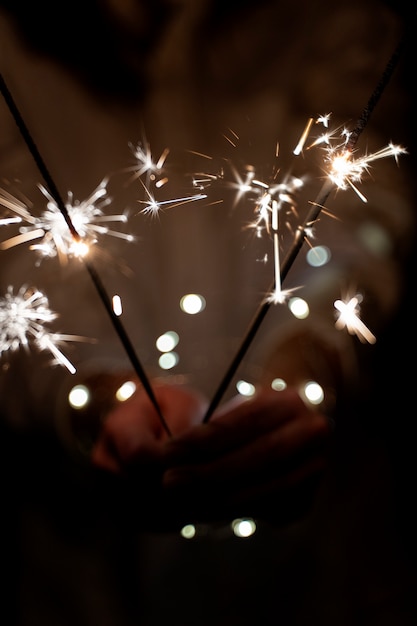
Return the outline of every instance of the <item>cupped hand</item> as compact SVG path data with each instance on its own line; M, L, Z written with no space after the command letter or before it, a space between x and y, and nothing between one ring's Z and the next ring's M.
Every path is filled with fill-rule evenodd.
M159 473L162 469L164 444L169 437L184 433L194 425L201 423L208 403L201 394L185 386L160 384L154 384L153 391L159 408L170 434L169 435L155 408L144 389L140 386L133 396L110 411L104 422L98 438L92 450L91 459L95 466L117 473L126 475L146 466L149 472Z
M295 390L288 389L280 392L269 390L259 391L253 398L244 400L236 398L217 411L208 423L196 426L165 443L163 455L166 468L163 477L163 484L171 494L171 498L184 503L191 502L190 513L196 518L204 520L223 518L233 515L252 515L275 521L287 522L298 517L308 509L314 496L319 481L327 465L331 428L329 420L318 411L307 407Z
M171 432L169 437L145 391L140 390L128 401L120 405L109 414L92 453L92 463L98 467L126 476L136 484L142 498L157 501L157 509L177 525L189 521L219 521L238 515L251 515L282 523L296 519L307 511L326 465L331 429L328 419L318 411L307 407L296 392L290 389L282 391L261 390L251 399L235 398L217 410L207 423L202 422L208 404L200 394L189 388L172 385L155 386L155 396Z

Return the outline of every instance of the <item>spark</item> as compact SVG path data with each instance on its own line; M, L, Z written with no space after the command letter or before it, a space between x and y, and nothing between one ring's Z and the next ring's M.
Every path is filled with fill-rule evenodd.
M297 145L293 152L294 156L298 156L302 151L305 143L310 132L310 130L314 120L314 118L309 118L309 119Z
M274 280L274 291L267 296L267 302L276 304L285 302L289 292L282 290L280 270L280 238L279 215L283 210L287 215L296 212L296 196L304 184L304 180L287 172L281 180L277 180L280 170L277 166L273 166L272 175L268 182L258 177L254 166L246 166L245 177L241 176L234 166L230 165L234 180L233 186L237 191L235 205L245 196L255 202L255 218L249 225L260 237L263 230L271 237L273 248ZM300 156L315 118L309 118L293 153L294 156ZM275 158L279 157L279 142L276 143Z
M223 132L223 137L234 147L236 147L238 142L239 138L238 134L230 128L228 128L228 130L231 136L229 136L224 133Z
M324 127L328 128L329 126L329 122L331 115L331 113L327 113L327 114L319 116L316 120L317 125L318 124L322 124Z
M150 197L149 201L138 201L146 205L139 213L146 214L151 214L154 216L158 213L164 208L168 208L170 209L187 203L196 201L207 198L207 194L195 194L195 195L186 197L171 199L163 201L157 201L154 197Z
M141 209L140 213L145 214L150 214L154 217L164 208L170 209L187 203L196 201L207 198L207 194L196 194L189 196L177 198L161 201L162 200L157 200L143 181L141 181L148 199L149 200L138 200L139 204L145 204L144 208Z
M167 177L157 179L164 173L164 166L170 150L166 147L162 152L157 160L154 160L150 146L146 141L134 143L130 142L128 145L136 160L136 164L126 170L129 171L134 171L133 180L140 178L146 173L147 178L147 182L154 181L157 187L160 187L169 181Z
M28 349L32 341L39 351L49 350L57 363L66 367L73 375L77 370L59 348L59 344L68 341L84 340L82 337L57 333L46 330L45 326L55 320L59 316L50 309L47 297L40 291L33 287L22 286L15 295L12 285L8 286L4 298L0 298L0 357L6 352L14 352L21 348Z
M267 178L260 176L256 166L247 163L243 168L238 168L231 159L224 159L220 168L214 173L199 172L193 176L193 186L205 189L217 183L230 189L234 192L233 208L245 202L253 205L254 218L246 225L246 229L252 229L257 237L261 237L264 232L271 238L273 250L274 282L273 292L266 296L269 302L280 303L285 301L288 294L282 291L280 272L280 247L282 243L281 223L291 230L291 221L286 216L297 215L297 203L298 195L305 182L304 177L296 176L291 173L291 167L282 177L277 162L280 150L279 142L276 143L274 156L275 160ZM315 118L309 118L293 152L294 156L300 156ZM222 135L235 149L240 136L229 128L229 135ZM150 203L145 209L148 213L153 209L159 209L157 204ZM206 159L210 159L205 154L194 153ZM280 213L280 227L277 221ZM264 255L265 261L269 255Z
M127 218L126 214L112 215L105 215L102 210L112 202L107 193L107 179L103 179L91 194L83 201L74 200L73 194L69 192L66 208L76 231L80 235L80 239L76 240L70 231L63 215L56 202L44 186L39 185L40 190L47 200L46 208L39 217L32 215L27 206L3 190L0 190L0 203L17 215L12 223L20 223L19 234L12 237L0 243L0 249L5 250L17 245L35 240L40 240L29 247L38 252L41 257L54 257L58 255L63 261L68 257L85 257L89 252L91 246L96 244L100 235L108 235L121 238L127 241L133 241L134 237L129 234L110 229L106 223L113 222L127 223ZM2 220L0 225L5 225L6 221Z
M350 186L364 203L368 202L366 198L357 187L357 183L361 183L365 175L369 173L371 163L382 158L394 157L398 165L398 159L399 155L408 153L404 147L390 143L376 152L355 157L355 151L350 148L350 141L352 133L344 127L340 127L332 131L330 130L320 135L309 147L310 148L324 144L325 156L325 163L327 167L327 177L338 189L345 190ZM327 128L330 114L317 118L317 123L321 122Z
M301 288L301 286L294 287L290 289L283 289L280 285L279 289L275 288L267 295L265 299L265 303L274 304L284 304L292 294L296 290Z
M1 218L0 221L0 226L2 225L6 225L20 223L22 221L20 217L10 217L8 218Z
M358 294L346 301L342 300L337 300L334 302L334 306L339 312L335 325L337 329L341 329L346 328L349 334L357 336L362 343L368 343L373 344L376 342L376 338L359 317L360 313L360 303L362 299L361 295Z

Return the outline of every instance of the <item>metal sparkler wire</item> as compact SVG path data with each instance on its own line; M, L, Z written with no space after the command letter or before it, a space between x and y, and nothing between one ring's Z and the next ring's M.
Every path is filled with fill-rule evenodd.
M126 331L118 316L114 312L111 301L97 272L90 260L81 257L107 313L133 367L157 413L160 420L167 434L172 435L162 413L149 380ZM75 241L79 242L81 238L74 225L57 187L28 129L1 72L0 75L0 91L29 150L43 178L50 193L63 216Z
M212 398L202 422L208 422L220 402L239 366L256 335L274 299L267 298L261 302L231 363ZM353 130L350 134L345 149L345 153L352 153L361 133L365 128L376 105L380 99L396 68L411 30L410 25L392 54L381 76ZM281 286L303 245L306 235L306 231L317 219L321 211L324 207L335 184L331 179L327 179L303 223L297 227L292 245L282 263L280 270L280 278ZM266 293L272 293L275 285L275 279Z

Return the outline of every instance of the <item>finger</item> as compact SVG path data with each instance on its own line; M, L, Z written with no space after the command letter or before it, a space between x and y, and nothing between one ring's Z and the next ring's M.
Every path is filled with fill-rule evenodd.
M250 482L272 472L283 472L286 466L295 465L301 462L303 458L321 453L327 447L330 435L330 428L325 417L312 412L300 416L282 424L274 430L260 436L237 449L225 450L217 446L217 454L211 454L208 460L206 456L189 463L173 467L164 473L164 482L167 486L189 483L208 483L217 484Z
M165 453L172 463L175 459L199 462L203 459L223 454L233 449L238 448L275 429L298 413L305 414L308 410L296 392L291 390L287 390L283 392L263 392L253 399L236 402L227 405L213 417L212 421L189 430L181 436L171 440L166 447Z
M166 430L162 425L154 406L143 389L139 388L137 392L127 401L119 405L108 415L103 424L99 439L93 449L91 458L94 463L119 471L123 468L131 470L134 465L140 467L154 463L159 463L161 456L161 442L165 441L168 437ZM190 427L193 423L200 422L206 406L206 401L200 394L185 387L169 385L155 385L155 394L161 410L165 412L168 421L174 432L181 432Z

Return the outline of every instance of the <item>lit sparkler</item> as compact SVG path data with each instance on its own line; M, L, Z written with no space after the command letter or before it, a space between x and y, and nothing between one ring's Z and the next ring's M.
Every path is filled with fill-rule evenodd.
M316 201L311 203L311 208L305 220L296 228L292 245L281 264L279 245L280 233L278 215L283 206L294 208L295 180L289 174L283 182L277 184L275 175L272 182L267 184L257 179L253 170L248 169L246 179L237 179L238 199L243 195L253 194L258 217L252 225L259 232L264 228L272 236L274 252L274 283L263 301L234 359L209 406L204 421L208 420L216 407L261 324L271 304L285 301L285 293L282 289L283 282L303 244L311 235L315 224L332 190L352 188L365 203L366 199L356 186L368 172L373 161L389 156L397 156L406 152L402 147L391 144L375 153L358 157L354 155L356 143L393 71L399 56L399 47L388 64L380 82L374 91L360 119L352 132L342 131L342 142L336 143L336 134L329 131L320 136L310 147L325 145L326 180ZM174 206L206 197L203 193L170 200L157 201L152 192L151 185L157 189L165 185L168 179L164 172L165 162L169 152L166 148L155 162L148 144L130 145L137 163L131 169L134 180L146 176L146 184L141 180L147 194L147 200L139 202L145 205L142 213L157 214L161 208ZM5 98L47 183L48 190L41 188L48 199L48 210L52 213L59 212L66 223L72 243L82 243L82 237L87 237L81 225L76 225L71 214L73 207L63 203L55 186L0 76L0 84ZM85 260L86 266L116 329L161 419L167 430L150 386L108 297L91 263ZM336 323L336 327L345 327L360 338L372 342L373 334L359 321L359 301L356 296L347 303L336 301L335 306L341 313ZM44 215L44 222L29 225L29 239L44 237L53 230L52 224L56 216L49 215L47 220ZM301 155L315 119L310 118L293 153L295 157ZM16 212L16 219L27 220L28 214L21 205ZM316 121L328 129L330 114L319 117ZM203 186L218 178L201 175L198 180ZM97 202L105 196L97 187ZM56 250L61 249L52 235ZM235 139L227 138L231 145L235 145ZM9 244L13 239L4 244L15 245L24 239ZM62 234L58 242L64 240Z
M404 147L390 143L376 152L355 157L355 153L351 146L351 134L345 127L340 134L344 139L342 143L338 142L334 132L325 133L317 138L310 147L316 146L322 144L326 144L325 151L325 166L328 178L338 189L345 190L350 186L363 202L368 202L366 198L357 187L357 183L361 183L365 174L369 173L372 162L389 157L394 157L398 163L398 156L407 152Z
M91 262L85 257L81 257L106 311L133 367L147 394L149 399L154 407L164 429L170 435L170 430L163 416L152 387L144 369L136 353L128 335L119 317L115 312L112 303L96 270ZM12 116L37 166L45 181L48 192L62 215L74 240L78 243L82 241L80 234L75 227L66 205L63 201L58 189L30 133L6 83L2 75L0 73L0 90Z
M280 179L280 169L274 164L270 176L266 179L259 177L253 165L246 165L243 175L231 161L227 160L227 164L232 176L232 180L227 181L223 167L218 175L203 173L193 176L193 185L204 189L211 186L217 182L230 188L235 192L234 207L245 200L254 205L255 218L246 227L253 230L259 238L265 233L271 238L273 250L274 284L271 290L267 293L266 298L270 303L281 304L287 300L290 290L283 290L280 272L280 239L282 235L280 214L285 214L285 226L291 230L289 215L297 215L297 195L304 184L303 177L295 176L288 172ZM308 124L294 151L294 156L301 154L302 148L307 137L307 130ZM235 132L233 132L233 143L225 136L235 148L240 136ZM277 143L275 153L275 158L279 157L279 144ZM266 261L269 255L264 255ZM207 158L206 155L199 155Z
M47 297L37 289L23 286L15 294L12 286L8 286L4 297L0 299L0 357L7 352L14 352L21 348L28 349L32 342L39 351L48 350L53 355L55 362L65 366L73 375L77 370L60 349L59 345L67 341L83 341L82 336L68 335L48 331L45 326L54 321L59 315L50 309Z
M352 158L359 137L366 126L373 110L379 100L395 69L405 44L406 36L404 36L392 54L379 81L352 132L343 132L346 141L335 152L331 147L331 133L326 133L317 143L328 143L327 162L330 166L327 170L327 177L315 202L311 202L311 207L305 220L296 230L292 245L282 263L280 273L281 286L300 251L308 233L317 220L333 189L345 189L351 186L363 201L367 200L357 189L355 183L360 181L369 168L371 162L392 155L396 160L398 155L406 152L404 148L391 144L376 153L358 158ZM203 421L207 422L215 410L257 333L274 299L266 298L261 303L240 345L210 403ZM365 338L372 343L373 334L359 320L357 302L353 298L348 306L341 301L337 301L337 306L342 308L342 313L350 312L350 320L347 324L345 315L338 321L337 326L346 326L350 332L358 335L361 340ZM312 125L310 119L295 151L295 155L300 154ZM318 117L319 122L328 127L330 115ZM269 292L273 292L273 284Z
M58 255L64 263L70 256L83 257L89 252L91 246L97 243L99 235L109 235L121 238L127 241L134 241L134 237L129 234L110 229L106 223L113 222L127 223L127 218L126 214L114 215L105 215L102 210L112 202L107 193L107 179L103 179L87 199L81 201L75 200L70 192L65 206L70 219L81 239L76 239L69 230L67 224L57 203L45 187L39 184L39 188L47 201L47 207L42 213L40 217L33 216L26 205L4 190L0 190L0 204L17 215L13 218L5 218L0 225L19 223L19 234L0 243L0 249L5 250L14 246L39 239L37 243L31 245L30 249L38 252L41 256L50 258Z

